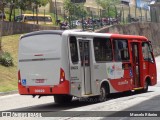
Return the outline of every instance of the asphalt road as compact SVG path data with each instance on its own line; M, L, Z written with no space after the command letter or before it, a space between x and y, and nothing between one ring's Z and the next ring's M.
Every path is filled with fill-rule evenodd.
M26 120L24 119L30 120L35 119L42 120L46 119L47 120L52 120L57 119L64 120L62 119L69 120L87 119L89 120L98 119L125 120L137 120L141 119L146 120L155 120L155 119L159 120L160 118L156 117L147 117L150 116L148 115L153 116L157 114L157 116L160 116L160 56L156 58L157 67L158 85L149 87L149 91L146 93L139 93L130 95L124 94L115 94L111 95L108 101L100 103L89 102L87 99L83 99L79 100L74 98L73 102L65 105L58 105L54 103L54 100L52 96L44 97L38 99L38 97L34 98L30 96L21 96L17 94L12 95L2 96L0 98L0 111L17 111L22 112L30 111L28 112L35 111L33 112L43 111L41 115L48 116L56 116L58 117L54 117L32 118L18 118L16 117L12 118L0 117L0 120L9 120L13 119L13 120L17 119ZM136 115L136 110L138 113L139 117L130 117L128 116ZM145 117L144 118L145 113L149 116ZM85 111L83 112L77 112L79 111ZM101 112L93 112L95 111L99 111ZM61 111L66 111L64 112ZM155 114L152 113L154 112ZM139 116L141 115L142 117ZM64 117L61 116L66 116Z

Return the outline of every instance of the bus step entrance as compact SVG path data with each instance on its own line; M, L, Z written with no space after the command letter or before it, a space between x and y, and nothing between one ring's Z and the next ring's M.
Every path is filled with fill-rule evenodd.
M144 88L142 87L135 87L137 88L133 88L133 90L140 90Z

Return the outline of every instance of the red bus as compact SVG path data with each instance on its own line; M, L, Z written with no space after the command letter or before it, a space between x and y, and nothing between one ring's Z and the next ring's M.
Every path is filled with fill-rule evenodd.
M35 96L37 95L42 96L53 95L56 103L69 102L71 101L73 96L81 98L86 97L95 97L99 100L104 101L107 99L107 95L111 93L115 93L127 91L133 91L140 90L144 92L148 91L148 86L154 86L157 82L156 64L151 43L146 37L140 36L129 35L98 33L83 32L71 30L61 31L50 30L52 31L41 31L29 33L25 35L20 38L19 46L18 81L19 94L24 95L31 95Z

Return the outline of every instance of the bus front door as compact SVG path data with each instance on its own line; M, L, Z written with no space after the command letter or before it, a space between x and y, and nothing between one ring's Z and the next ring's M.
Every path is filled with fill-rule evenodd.
M83 86L84 84L83 90L85 95L91 94L91 75L90 60L90 42L85 40L86 41L80 40L79 43L79 47L81 62L81 73L82 77L81 75L82 81Z
M138 48L139 44L137 43L131 43L132 47L132 64L133 74L133 78L134 88L140 87L140 68L139 65L140 67L139 54L139 46Z

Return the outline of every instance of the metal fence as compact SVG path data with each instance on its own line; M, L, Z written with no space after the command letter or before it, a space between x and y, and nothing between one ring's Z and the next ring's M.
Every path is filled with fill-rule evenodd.
M60 29L73 29L77 28L85 30L90 30L94 31L96 29L103 28L101 27L108 26L116 24L126 24L134 22L149 22L151 21L150 12L149 10L141 9L142 8L137 8L133 6L132 7L124 5L118 6L113 6L115 5L111 6L110 6L104 10L99 9L99 15L94 15L92 11L88 12L90 13L85 16L83 15L77 15L65 16L64 21L59 23L60 27ZM113 12L114 10L114 12L112 15L109 13ZM67 18L69 19L66 19Z

